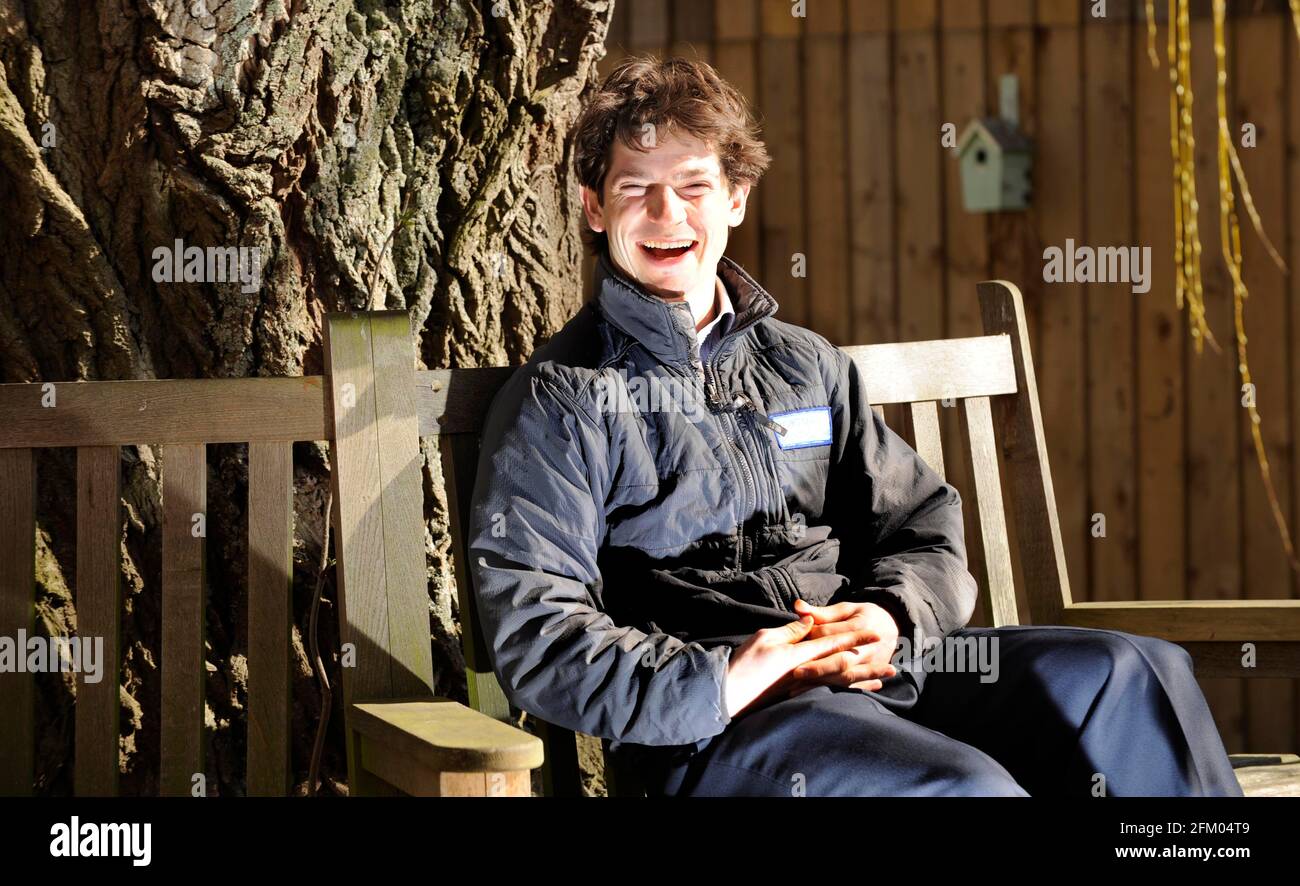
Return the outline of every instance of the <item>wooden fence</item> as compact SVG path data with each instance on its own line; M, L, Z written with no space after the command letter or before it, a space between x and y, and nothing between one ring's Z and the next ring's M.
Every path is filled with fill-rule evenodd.
M1257 464L1237 366L1232 293L1218 238L1214 51L1208 1L1193 8L1192 25L1196 152L1207 320L1223 351L1196 354L1173 292L1173 207L1164 1L1157 3L1159 70L1149 63L1144 3L1108 0L1104 19L1079 0L806 0L804 18L792 14L792 0L617 0L603 72L630 53L680 54L706 59L748 96L760 114L774 163L751 197L748 219L733 235L728 252L776 295L780 318L811 327L838 345L980 335L975 282L995 276L1012 280L1025 292L1071 583L1077 600L1288 597L1300 587L1286 560ZM1289 199L1300 179L1300 45L1284 3L1233 3L1227 43L1230 126L1255 125L1256 147L1239 149L1265 227L1291 267L1300 267L1300 202ZM1300 335L1300 308L1292 303L1298 281L1271 264L1242 216L1249 362L1271 473L1289 524L1300 522L1300 484L1294 474L1293 440L1300 431L1300 359L1292 360L1290 342ZM1021 125L1035 142L1032 205L1027 212L983 215L963 211L955 152L940 144L941 127L996 112L998 79L1008 72L1019 77ZM1229 751L1295 751L1300 732L1297 680L1204 679L1205 691ZM1151 246L1151 290L1135 295L1128 284L1043 283L1043 249L1078 244ZM958 445L944 450L950 478L971 504L969 469ZM954 409L943 417L947 444L960 442ZM807 255L807 277L791 276L793 254Z

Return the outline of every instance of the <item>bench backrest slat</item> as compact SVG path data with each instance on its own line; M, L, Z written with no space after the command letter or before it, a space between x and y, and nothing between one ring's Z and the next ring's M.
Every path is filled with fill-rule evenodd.
M0 449L0 637L11 638L16 644L19 637L33 635L35 627L35 548L36 462L31 448ZM4 716L4 737L0 744L0 796L27 796L33 792L35 738L34 729L34 682L31 674L14 671L0 671L0 710ZM15 649L15 654L23 654L22 649Z
M453 565L457 587L458 604L462 613L475 610L466 538L479 451L478 435L445 433L438 436L437 441L443 469L447 501ZM462 624L462 649L466 664L467 689L471 706L481 712L504 722L510 719L509 703L495 677L479 619L471 619L470 623Z
M981 595L988 623L994 626L1015 625L1019 624L1010 550L1004 513L998 457L989 397L970 397L963 401L966 422L962 426L974 481L979 518L977 530L983 546L986 593Z
M205 709L205 606L206 464L206 447L202 444L181 444L162 446L162 609L161 664L162 701L159 787L162 796L190 796L195 786L194 775L204 772ZM203 529L199 531L197 515L202 515Z
M840 348L857 363L867 384L870 403L879 405L1005 394L1016 392L1013 355L999 334L973 337L847 346Z
M1061 624L1064 610L1072 601L1042 417L1023 298L1017 286L1005 281L987 281L977 284L984 330L991 335L1005 335L1010 343L1016 380L1015 395L993 398L993 417L999 432L999 442L1007 468L1016 532L1016 544L1030 620L1035 624Z
M76 584L74 600L77 614L76 634L82 643L102 638L102 676L97 683L87 682L85 673L76 673L74 791L77 796L114 796L118 793L120 696L119 691L121 601L120 596L120 455L118 446L86 446L77 449Z
M935 401L920 401L911 404L912 429L914 440L913 447L926 463L941 477L945 477L945 472L938 409Z
M409 316L403 311L328 315L325 330L325 350L329 377L327 414L332 430L331 458L335 489L333 514L344 654L354 656L354 665L342 667L345 711L358 702L434 695L424 542L423 493L417 431L415 370ZM346 730L350 785L359 786L365 778L358 741L350 728Z
M285 796L290 788L290 735L291 731L290 660L294 515L292 443L283 441L255 441L248 445L248 656L247 793L251 796Z
M324 417L323 378L319 376L300 377L70 382L0 385L0 448L185 443L242 443L258 440L329 440ZM49 388L56 394L52 404L47 404L43 389Z

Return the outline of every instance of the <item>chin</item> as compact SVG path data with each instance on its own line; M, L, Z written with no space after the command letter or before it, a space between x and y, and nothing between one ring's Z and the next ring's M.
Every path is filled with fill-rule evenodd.
M667 269L652 267L643 267L639 268L640 279L644 282L662 289L683 294L689 291L697 284L700 275L698 266L693 266L689 268L675 269Z

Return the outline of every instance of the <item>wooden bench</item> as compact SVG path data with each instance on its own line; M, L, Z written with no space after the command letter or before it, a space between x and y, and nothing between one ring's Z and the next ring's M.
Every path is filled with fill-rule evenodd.
M540 767L542 795L582 795L578 738L571 731L531 718L535 736L513 726L516 718L490 668L468 572L465 532L478 457L478 435L490 400L513 370L507 368L416 371L409 319L403 311L332 314L327 318L325 377L0 385L0 556L0 637L33 630L35 447L78 448L77 605L80 633L107 637L108 661L118 663L118 447L135 443L161 443L164 479L162 791L188 795L203 764L203 542L190 531L205 502L205 443L249 442L249 586L248 793L281 795L288 790L292 442L330 441L339 594L344 635L356 665L343 669L349 786L354 794L528 795L530 770ZM979 520L967 540L982 551L977 570L988 624L1034 623L1104 627L1163 637L1189 648L1201 676L1300 676L1300 600L1071 602L1021 295L1015 286L998 280L978 287L986 335L961 339L849 347L869 382L873 408L910 403L905 438L942 474L939 403L960 404L963 441L971 462ZM446 483L470 707L434 695L429 638L420 437L436 437ZM86 684L77 681L75 793L115 794L117 777L117 682ZM32 675L0 673L0 710L16 712L0 741L0 794L30 793L34 742ZM1300 757L1280 754L1234 755L1240 779L1250 795L1300 793ZM604 740L606 788L615 795L643 794L634 774L618 767ZM1008 536L999 459L1004 462L1015 536ZM1241 644L1257 646L1258 668L1240 666ZM1025 589L1026 606L1017 606L1015 575Z
M145 712L161 721L160 792L180 796L194 794L204 771L204 533L192 531L206 510L207 443L248 443L248 666L247 793L284 796L290 789L290 658L293 520L292 491L294 441L330 441L342 641L352 649L356 666L342 668L350 793L356 794L529 795L529 772L541 764L544 752L539 738L461 704L434 697L417 428L427 434L456 429L456 417L444 412L452 389L455 408L482 409L487 403L471 389L501 375L490 371L455 378L447 372L415 373L410 322L401 311L329 317L326 377L135 381L0 385L0 577L0 637L34 633L36 447L77 448L76 610L79 635L104 638L105 676L97 684L76 677L74 791L78 795L116 795L119 763L119 650L120 446L160 443L162 472L161 710ZM30 673L0 673L0 708L7 716L0 742L0 795L29 794L33 788L34 680Z

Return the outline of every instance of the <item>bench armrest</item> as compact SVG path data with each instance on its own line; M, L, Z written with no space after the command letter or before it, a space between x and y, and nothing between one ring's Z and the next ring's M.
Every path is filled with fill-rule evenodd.
M542 765L544 758L543 744L540 738L449 699L426 697L355 702L349 708L349 727L355 731L362 744L366 768L410 793L425 793L414 789L429 782L427 777L409 779L405 773L422 773L426 777L444 773L524 773Z

